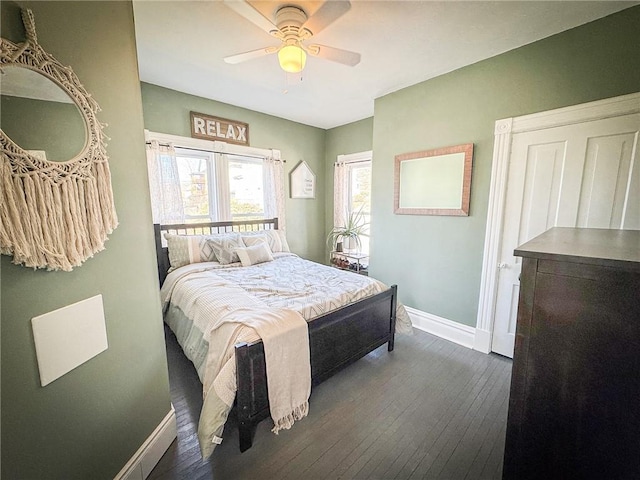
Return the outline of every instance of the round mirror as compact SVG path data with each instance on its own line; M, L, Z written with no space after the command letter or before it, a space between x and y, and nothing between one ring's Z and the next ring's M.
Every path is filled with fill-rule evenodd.
M13 263L29 267L69 271L103 249L107 236L118 226L102 124L96 119L99 105L84 88L71 68L63 65L38 44L33 11L21 9L26 39L20 45L0 37L0 106L2 113L0 120L0 156L2 160L0 196L0 253L13 256Z
M4 66L0 75L0 80L2 87L0 98L0 106L2 114L0 121L0 127L9 138L24 150L41 159L56 162L63 162L73 159L82 152L85 147L87 131L84 118L71 97L53 81L37 72L29 69L13 66Z

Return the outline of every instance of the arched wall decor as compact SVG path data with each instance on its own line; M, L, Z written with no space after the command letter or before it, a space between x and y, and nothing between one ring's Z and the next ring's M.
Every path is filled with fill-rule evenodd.
M52 161L44 159L35 152L24 150L0 128L0 253L13 256L13 263L35 268L69 271L103 249L108 236L118 224L114 203L103 126L95 116L100 109L97 103L85 89L71 68L64 66L38 44L33 13L29 9L21 11L26 33L26 42L17 45L4 38L0 39L0 72L10 67L18 67L34 71L50 80L63 90L77 107L84 122L85 132L85 145L75 157L65 161Z

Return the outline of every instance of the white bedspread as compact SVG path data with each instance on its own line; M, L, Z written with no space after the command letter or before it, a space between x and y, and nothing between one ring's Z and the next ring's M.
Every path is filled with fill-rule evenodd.
M274 254L274 261L246 267L235 264L223 266L214 262L193 264L182 267L168 274L161 291L163 309L176 308L186 316L209 346L202 367L196 364L203 386L204 402L199 425L199 437L204 458L208 456L221 440L224 424L236 395L234 345L242 341L250 342L260 338L256 330L245 324L261 318L260 312L269 312L279 318L297 316L308 321L323 314L388 289L384 284L368 277L309 262L293 254ZM396 331L411 333L410 320L403 307L398 305ZM184 344L185 339L178 337L188 357L194 360L188 351L190 347ZM241 316L247 321L244 325L232 320ZM272 411L277 430L279 416ZM269 384L271 405L271 384Z

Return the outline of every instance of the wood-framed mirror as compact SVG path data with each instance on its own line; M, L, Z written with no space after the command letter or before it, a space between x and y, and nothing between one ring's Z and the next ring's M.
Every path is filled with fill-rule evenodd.
M0 253L13 256L13 263L29 267L69 271L103 249L107 237L118 225L113 198L103 126L97 119L98 104L86 90L70 67L63 65L38 44L32 10L24 9L22 15L27 41L17 44L4 38L0 39L0 74L2 78L0 133L0 206Z
M473 143L459 145L403 154L395 156L394 181L394 214L469 216L470 194L473 157Z

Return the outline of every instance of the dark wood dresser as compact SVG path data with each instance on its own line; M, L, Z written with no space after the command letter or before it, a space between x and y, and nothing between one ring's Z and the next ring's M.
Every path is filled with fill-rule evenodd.
M523 480L528 479L640 479L640 231L563 228L553 228L516 249L514 255L523 257L504 461L503 479Z

